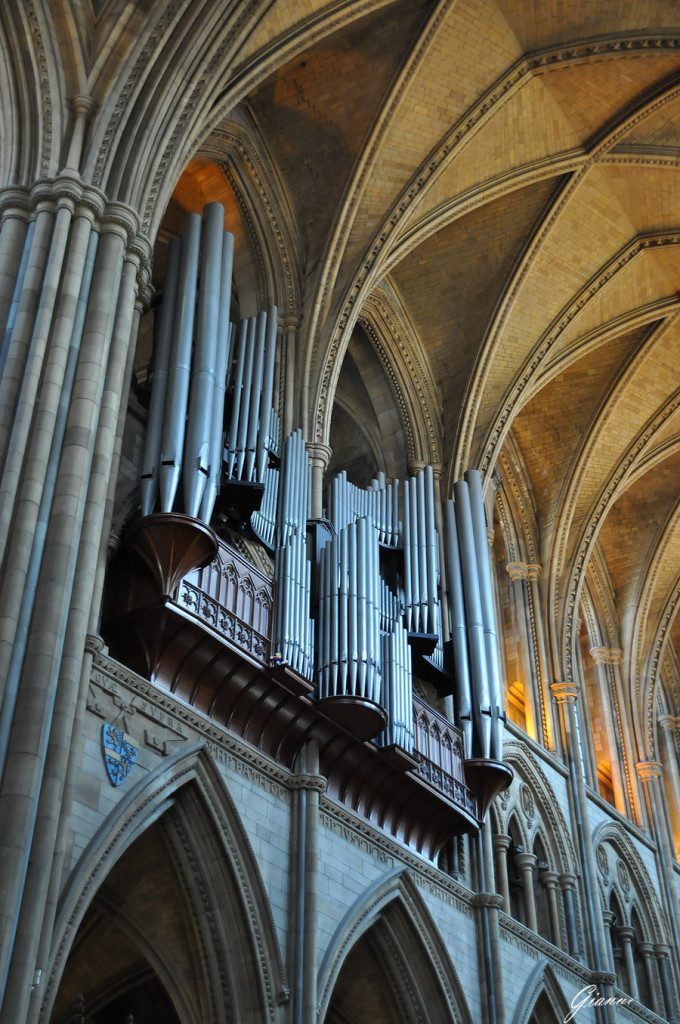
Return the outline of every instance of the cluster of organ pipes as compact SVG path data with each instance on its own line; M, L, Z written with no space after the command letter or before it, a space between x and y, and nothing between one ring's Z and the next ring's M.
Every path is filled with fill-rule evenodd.
M272 407L277 325L276 306L235 324L230 322L234 237L223 229L226 210L219 202L206 205L203 216L187 213L182 237L170 239L164 290L155 328L153 378L141 479L142 514L180 512L209 523L223 480L262 484L271 457L278 454L279 419ZM228 392L231 398L225 418L225 404Z
M273 407L278 315L275 307L233 325L230 320L233 236L224 230L224 208L215 202L205 207L203 218L189 213L182 238L170 242L163 302L156 323L153 382L141 479L142 514L181 512L209 524L221 486L249 487L258 495L244 515L254 535L274 553L275 605L271 660L315 682L317 699L356 698L385 709L388 723L376 742L413 749L411 644L442 677L454 672L457 719L463 734L465 756L501 760L504 717L500 665L488 545L480 473L469 470L454 486L454 498L445 503L443 546L450 613L451 667L445 658L442 623L440 545L436 527L434 477L429 465L404 481L387 481L382 473L365 489L352 484L344 471L335 476L328 488L326 525L310 544L310 466L301 429L280 442L280 421ZM380 552L392 549L390 569L384 574Z

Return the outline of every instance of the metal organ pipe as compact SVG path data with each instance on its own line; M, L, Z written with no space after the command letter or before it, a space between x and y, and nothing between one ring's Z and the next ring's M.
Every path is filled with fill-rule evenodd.
M223 232L220 268L219 311L216 353L209 462L209 474L200 509L199 516L205 523L210 521L220 485L223 451L224 410L228 375L231 364L235 327L229 320L231 300L231 292L233 268L234 238L230 232Z
M211 203L206 206L203 214L201 248L201 270L198 300L196 334L192 364L191 383L182 474L185 512L194 517L198 515L210 468L210 446L215 384L220 304L220 290L224 209L221 204Z
M142 516L150 515L153 511L158 491L161 439L166 402L167 383L171 350L175 298L177 287L181 242L179 238L171 238L169 244L163 298L157 317L154 350L153 378L140 486L141 494Z
M165 415L162 435L159 477L161 502L161 511L171 513L180 478L190 375L191 353L194 321L201 218L196 214L187 214L181 249L178 285L174 313L173 332Z
M446 567L449 592L449 604L451 616L451 632L456 686L458 723L463 733L464 753L466 758L472 757L472 704L465 610L460 558L457 534L455 507L453 501L449 500L445 502L445 547L447 562Z
M276 352L278 311L276 306L271 306L266 314L266 331L263 378L260 402L257 453L257 469L256 480L262 480L264 475L267 449L271 447L271 428L274 376Z
M496 628L496 621L485 513L483 499L481 475L478 470L468 470L465 474L470 496L471 511L480 586L480 593L487 657L491 713L493 721L491 741L491 756L499 761L502 757L503 731L505 717L502 690L502 677Z
M491 711L486 650L479 586L478 570L468 486L463 480L454 483L456 522L464 593L466 624L472 688L473 715L483 759L489 758L491 747Z

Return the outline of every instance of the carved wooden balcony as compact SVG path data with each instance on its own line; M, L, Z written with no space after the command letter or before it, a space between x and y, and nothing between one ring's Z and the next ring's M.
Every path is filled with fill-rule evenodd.
M287 669L270 667L270 639L273 599L273 582L221 539L215 557L207 567L189 572L169 595L161 593L144 562L132 551L126 549L111 568L107 584L103 630L113 656L281 762L292 767L299 747L312 736L319 740L321 768L328 781L329 795L430 858L454 834L479 828L476 798L465 785L460 732L420 698L414 697L415 747L413 753L365 742L330 720L313 698L313 684Z

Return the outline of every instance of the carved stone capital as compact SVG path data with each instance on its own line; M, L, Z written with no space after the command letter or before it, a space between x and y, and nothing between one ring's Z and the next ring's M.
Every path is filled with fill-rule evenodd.
M664 715L658 718L658 722L665 731L672 733L680 733L680 716Z
M483 893L475 893L472 898L472 904L476 907L487 907L491 909L502 910L503 908L503 898L500 894L494 893Z
M96 634L87 634L85 641L85 651L93 655L94 656L105 649L106 645L102 637Z
M493 842L494 848L506 851L510 848L512 841L511 836L502 833L498 833L493 836Z
M312 466L320 467L324 473L328 466L332 455L332 449L326 444L319 442L307 442L306 447Z
M569 889L573 891L576 887L576 876L571 873L562 873L559 877L560 888L563 890Z
M605 664L620 665L623 657L623 651L618 648L596 647L590 649L590 653L597 664Z
M322 795L325 792L327 784L327 779L320 775L305 773L301 773L291 777L289 784L289 788L293 790L306 790L315 791Z
M579 691L579 686L576 682L564 681L550 684L550 689L553 695L553 699L559 704L575 703L577 699Z
M660 778L662 774L662 766L660 762L650 760L636 763L636 770L639 778L642 783L646 783Z
M89 119L98 106L97 102L91 95L84 93L77 93L72 96L70 101L72 110L76 117L82 117Z

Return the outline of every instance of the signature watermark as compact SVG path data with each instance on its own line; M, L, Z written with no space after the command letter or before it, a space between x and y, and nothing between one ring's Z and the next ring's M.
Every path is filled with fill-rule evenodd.
M581 989L573 998L570 1005L571 1009L564 1019L564 1024L568 1024L575 1019L576 1013L580 1010L591 1007L611 1005L627 1005L634 1001L632 997L604 997L597 995L597 987L594 985L589 985Z

